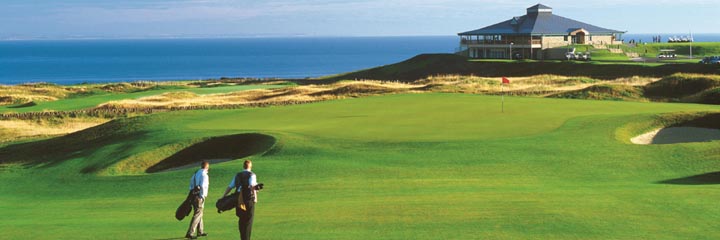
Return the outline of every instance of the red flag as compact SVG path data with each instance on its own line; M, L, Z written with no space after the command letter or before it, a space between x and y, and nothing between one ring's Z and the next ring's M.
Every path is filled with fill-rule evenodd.
M502 77L502 84L509 84L510 83L509 79L505 78L507 77Z

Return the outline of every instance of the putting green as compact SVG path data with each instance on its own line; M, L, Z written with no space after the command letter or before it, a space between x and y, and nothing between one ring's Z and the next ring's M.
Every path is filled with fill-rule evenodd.
M1 164L0 232L8 239L78 238L83 239L166 239L183 237L189 222L173 220L174 210L185 196L192 169L145 174L143 169L125 169L117 166L150 166L210 137L247 133L267 134L277 140L269 150L251 157L258 180L267 186L259 195L253 237L262 239L719 239L716 223L720 214L716 177L720 167L720 148L716 142L655 145L633 145L629 140L628 124L651 121L658 113L718 111L720 107L707 105L621 102L505 97L505 113L500 112L500 97L453 94L411 94L340 100L302 105L248 109L174 112L121 120L59 138L0 148ZM236 219L232 213L215 214L213 204L242 165L242 161L229 161L210 166L210 199L205 212L205 226L212 239L238 238Z

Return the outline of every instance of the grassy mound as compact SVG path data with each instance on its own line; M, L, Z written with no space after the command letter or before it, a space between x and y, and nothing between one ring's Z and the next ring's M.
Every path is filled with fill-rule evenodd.
M619 84L600 84L591 86L583 89L568 91L551 95L547 97L581 99L616 100L642 101L647 100L670 102L703 103L704 104L720 104L720 76L716 75L702 74L695 74L677 73L649 83L643 86L637 86L640 84L629 84L620 82Z
M170 100L175 99L182 99L193 98L198 96L198 94L192 92L184 91L179 91L177 92L172 92L164 93L160 96L162 96Z
M309 95L314 96L321 96L325 95L340 96L351 96L351 97L372 95L401 92L401 90L396 88L392 88L380 85L372 84L366 84L361 83L357 84L350 84L342 86L337 87L329 90L317 92Z
M3 157L0 162L4 164L11 163L29 166L48 167L82 156L87 152L97 151L105 145L129 141L138 138L145 133L141 130L147 119L143 117L138 117L134 118L125 118L119 119L81 131L60 137L34 142L23 143L11 145L0 149L0 153ZM84 172L90 172L87 169L95 169L101 167L89 163L87 168Z
M687 119L684 121L679 121L669 126L685 126L692 127L707 128L720 129L720 113L708 113L706 114L702 114L699 116L693 118Z
M598 85L594 85L580 90L570 91L551 95L547 97L561 98L582 99L607 100L627 100L636 101L644 99L642 89L638 87L623 85L617 85L602 84Z
M196 163L201 160L222 159L238 159L266 152L272 148L277 140L271 136L254 133L242 134L213 137L186 148L159 162L146 170L147 173L152 173Z
M716 88L709 90L705 91L702 93L698 102L700 103L709 104L720 104L720 88Z
M21 103L26 102L28 102L28 99L24 98L20 98L15 96L0 96L0 105L8 105Z
M155 100L155 102L166 102L187 99L195 95L199 95L216 94L257 89L264 89L282 87L286 85L237 85L209 88L191 87L187 87L183 85L175 86L170 81L164 85L151 86L136 83L128 84L120 84L114 85L108 88L127 89L131 92L110 92L98 89L106 85L90 86L86 87L82 85L79 86L67 87L74 92L68 97L53 101L36 101L37 105L18 109L9 108L6 106L0 106L0 113L15 112L21 113L30 112L38 112L46 110L59 111L69 111L94 108L104 103L115 101L134 99L162 95L155 99L149 99L150 101ZM7 91L16 91L23 90L20 86L10 86ZM5 95L3 86L0 86L0 96ZM7 93L10 97L18 94L12 93Z
M155 172L197 162L204 159L234 159L246 157L267 151L275 144L275 139L271 136L253 133L222 136L170 136L160 137L164 141L150 140L153 131L164 122L163 118L152 116L123 118L60 137L34 142L20 143L0 148L0 153L3 157L0 164L19 164L30 167L47 168L65 164L73 166L74 171L87 174L100 173L104 175L114 175L137 174L145 172ZM88 152L96 154L88 156Z
M124 83L120 83L108 84L101 87L99 88L105 91L112 92L128 92L135 91L139 89L138 87L131 85L133 84L122 82Z
M658 81L647 85L644 89L646 96L652 98L672 98L679 99L703 93L703 92L713 90L720 87L720 76L714 75L682 74L675 74L665 77Z

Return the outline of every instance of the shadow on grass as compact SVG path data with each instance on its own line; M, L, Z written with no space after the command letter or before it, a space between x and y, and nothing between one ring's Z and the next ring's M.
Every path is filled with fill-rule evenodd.
M720 184L720 172L711 172L708 173L697 175L680 178L672 179L657 182L655 183L662 184L686 185L707 185Z
M243 158L257 154L263 153L271 149L276 142L274 137L262 134L254 133L241 134L213 137L201 142L188 147L159 162L146 170L147 173L152 173L167 170L177 169L194 164L202 160L217 160L214 162L219 162Z
M29 102L17 105L7 107L10 108L22 108L35 106L37 105L34 101L30 101L32 102Z

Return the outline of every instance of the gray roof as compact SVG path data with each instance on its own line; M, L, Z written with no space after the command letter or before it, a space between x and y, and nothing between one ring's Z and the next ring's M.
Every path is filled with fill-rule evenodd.
M528 10L535 9L553 9L550 7L542 4L538 4L528 8Z
M460 33L457 35L566 35L573 31L583 28L592 35L603 34L624 33L624 31L603 28L556 15L552 14L552 8L541 4L538 4L527 9L527 14L523 16L513 18L509 20L492 25L479 29Z

